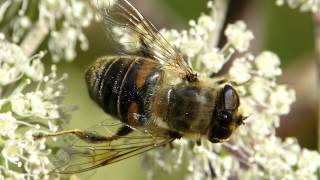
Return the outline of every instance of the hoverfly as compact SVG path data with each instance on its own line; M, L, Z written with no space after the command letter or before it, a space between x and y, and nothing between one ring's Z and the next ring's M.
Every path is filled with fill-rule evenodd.
M62 173L76 173L89 170L113 163L164 145L182 137L191 138L197 140L204 138L214 143L222 142L229 138L233 132L243 123L243 117L238 110L240 103L239 96L230 81L217 81L211 78L199 76L189 65L179 50L172 46L159 32L151 22L147 19L133 6L126 0L118 0L110 7L101 8L108 35L113 36L115 27L125 32L129 30L136 38L138 42L126 42L135 45L130 49L122 48L126 55L99 57L88 69L85 76L90 97L108 114L120 120L121 125L114 135L107 136L80 130L71 130L50 134L35 135L35 138L40 138L70 134L74 134L83 141L86 145L73 148L90 148L93 153L84 153L76 151L75 154L83 156L78 159L73 157L65 167L57 169ZM140 135L135 134L140 131Z

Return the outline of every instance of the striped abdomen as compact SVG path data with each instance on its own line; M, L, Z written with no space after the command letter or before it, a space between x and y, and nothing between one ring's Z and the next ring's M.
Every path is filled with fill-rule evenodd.
M162 82L163 73L160 69L161 65L156 62L141 57L129 56L117 56L111 57L106 56L98 59L94 64L90 66L86 73L86 79L90 96L99 106L103 108L106 113L118 118L123 122L135 126L141 126L151 117L150 105L153 95Z

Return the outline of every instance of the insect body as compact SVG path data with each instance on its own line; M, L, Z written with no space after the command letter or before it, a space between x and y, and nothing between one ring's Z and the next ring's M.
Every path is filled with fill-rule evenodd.
M219 142L224 140L230 136L233 130L242 123L242 117L238 115L239 98L236 92L231 85L224 85L215 84L209 79L193 82L183 81L179 81L180 77L178 73L170 72L162 69L162 65L150 59L136 56L122 56L108 57L98 59L89 69L86 74L86 79L90 95L106 113L112 115L131 127L147 129L151 134L168 133L171 131L182 136L189 135L199 138L206 136L211 142ZM207 85L208 81L214 84L211 87Z
M86 79L88 86L90 96L94 100L103 108L105 112L120 119L124 123L134 127L139 126L143 126L147 124L152 115L151 107L153 96L162 84L162 79L164 72L160 69L161 67L159 63L140 57L126 56L107 57L109 56L99 59L90 67L86 74Z
M108 35L113 36L115 28L128 32L137 37L138 42L126 42L130 44L139 44L131 49L122 48L127 55L115 56L107 56L100 58L89 67L86 73L86 80L90 96L103 110L121 121L122 125L113 136L108 136L77 130L64 131L52 134L34 136L38 138L70 134L74 134L84 141L88 145L73 148L90 148L94 153L83 157L83 152L70 155L81 155L81 160L74 158L63 168L58 170L63 173L73 173L85 171L116 162L121 160L169 143L181 137L191 138L197 140L204 138L214 143L222 142L230 137L233 131L243 123L243 117L238 110L240 103L238 94L230 82L217 81L208 77L197 76L178 50L167 42L150 22L142 15L126 0L119 0L111 7L101 8ZM135 132L142 132L138 137Z

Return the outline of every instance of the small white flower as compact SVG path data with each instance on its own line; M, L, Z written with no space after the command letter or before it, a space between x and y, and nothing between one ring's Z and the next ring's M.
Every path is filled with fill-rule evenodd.
M177 30L173 29L171 30L161 29L160 32L163 37L172 45L175 47L180 47L181 41L180 33Z
M320 8L320 2L317 0L276 0L276 4L279 6L281 6L285 4L285 1L289 6L290 8L294 9L299 8L301 12L311 12L316 13Z
M204 72L209 73L207 72L212 73L212 72L217 73L220 69L221 71L222 66L225 64L226 60L224 57L224 55L217 49L215 49L207 53L204 53L201 55L199 57L203 63L205 67L203 68L205 69Z
M34 179L39 179L44 175L50 173L50 170L54 169L53 165L51 164L49 159L48 158L48 157L34 153L31 152L30 155L26 161L24 165L25 170L30 174L31 174L37 178Z
M25 33L31 26L31 20L26 16L18 16L14 22L12 24L12 29L13 33L12 40L13 42L18 43L21 39L21 38Z
M6 85L16 81L22 76L24 72L27 68L28 60L21 49L16 45L12 43L10 43L6 41L0 40L0 84L2 85Z
M214 22L212 19L213 18L207 15L203 14L198 18L197 22L193 20L189 21L190 28L188 34L189 32L190 37L197 37L203 39L204 39L208 38L209 34L213 31L216 26L215 20Z
M257 106L257 105L256 101L252 98L244 97L241 99L240 111L241 110L245 116L251 115L255 112L255 108L253 108ZM251 119L251 118L247 119L246 118L246 122Z
M232 46L240 52L243 52L248 50L250 43L250 42L254 37L252 32L248 30L247 29L246 24L242 21L238 21L234 24L229 24L226 29L225 34L228 40L228 42L232 44Z
M187 56L191 58L198 54L203 48L203 40L199 37L193 37L188 39L183 39L185 40L181 42L181 46L180 48L182 52L184 52Z
M25 96L23 94L19 93L19 94L14 95L11 100L12 110L17 114L21 116L31 116L32 114L32 108L30 100Z
M20 160L20 156L21 157L23 152L23 148L20 143L15 141L16 140L7 140L1 152L2 156L7 160L11 162L11 163L18 164Z
M11 112L6 112L8 113L0 113L0 136L7 136L11 138L13 137L14 133L18 126L16 123L16 119L13 117Z
M12 99L11 102L12 106L12 110L16 113L21 116L27 117L32 116L36 116L41 118L45 118L54 119L59 117L59 114L57 108L59 108L50 102L45 100L42 92L38 91L36 92L31 92L24 95L20 93L15 95Z
M0 84L5 85L9 84L16 81L21 77L22 73L20 70L14 67L11 67L7 64L1 64L0 67Z
M270 86L270 82L267 81L261 78L256 77L256 78L253 79L249 86L249 91L251 96L261 105L266 105L267 100L272 90L271 90Z
M280 6L284 4L284 0L276 0L276 5Z
M275 54L271 52L267 51L265 51L256 57L255 62L256 65L258 70L259 75L261 75L265 77L273 77L281 75L282 72L279 66L280 65L280 61L279 57Z
M303 169L298 169L295 173L293 178L290 179L295 179L310 180L319 180L319 176L311 173Z
M250 132L242 132L248 130L246 129L240 129L241 134L248 134L253 136L257 136L257 141L259 137L268 136L266 135L270 134L270 130L273 129L269 126L275 121L274 116L263 114L251 114L250 119L245 122L249 124L248 126L250 127ZM260 151L258 150L265 151L263 150L258 148L261 148L259 143L258 142L256 147L255 145L255 151ZM262 141L261 143L263 143Z
M302 169L306 170L307 172L314 173L319 170L320 164L320 157L319 153L305 149L303 149L302 152L301 156L299 158L298 166Z
M300 0L287 0L288 5L292 8L296 8L303 2Z
M67 5L66 1L58 1L48 0L44 0L39 2L39 21L42 22L43 22L51 28L54 29L56 24L56 19L61 18L63 15L63 11L64 9Z
M275 90L270 94L270 111L272 112L276 112L280 114L287 114L290 110L290 106L295 100L295 93L294 91L287 88L287 86L283 85L279 85L281 86L277 86Z
M204 28L205 29L207 30L205 31L210 31L214 30L216 26L216 22L212 20L212 17L203 14L203 15L200 16L198 20L198 25Z
M59 1L46 0L44 1L40 1L39 6L39 22L43 22L43 24L48 26L52 30L50 34L48 47L49 46L50 54L51 52L54 61L58 61L61 59L65 59L71 61L75 58L76 54L76 46L79 41L82 50L88 49L88 41L86 37L83 32L83 28L87 27L92 21L96 10L88 3L80 1L74 0L67 1L63 0ZM58 22L62 24L62 28L57 28L57 22L61 20L62 18L64 22Z
M24 75L26 75L36 81L40 81L42 79L44 72L44 66L41 62L40 60L43 56L43 53L41 53L37 54L30 58L27 58L23 52L21 48L12 43L10 43L6 41L1 41L0 44L0 84L5 85L9 84L16 81L22 77Z
M11 64L17 64L22 62L27 61L27 58L21 49L16 45L12 43L10 43L4 40L0 40L0 62L5 62Z
M29 67L26 68L26 72L25 72L27 76L29 76L32 80L37 81L39 81L43 79L44 73L44 66L40 59L35 59L31 61Z
M31 21L28 17L24 16L22 18L21 16L20 22L22 27L25 28L29 28L31 25Z
M288 151L288 153L287 151L283 157L288 165L289 165L293 166L297 164L298 160L297 153L300 153L298 152L294 152Z
M87 39L83 32L84 28L89 26L94 20L93 16L99 12L95 8L91 3L77 0L62 0L58 1L50 0L43 0L36 3L30 3L29 0L19 1L18 7L16 1L7 1L1 4L0 13L0 23L8 13L15 15L16 17L10 15L11 18L6 22L6 32L11 32L7 39L11 39L15 42L20 43L22 38L26 37L29 32L33 32L36 28L32 29L34 25L41 24L38 28L39 32L43 30L43 34L39 35L40 39L45 39L45 36L50 35L49 42L56 41L56 43L50 46L57 45L58 51L53 47L49 48L50 52L54 58L55 62L61 59L73 60L76 55L76 45L68 46L64 46L65 42L70 40L69 44L76 44L79 42L82 50L86 50L88 46ZM70 27L70 31L74 30L78 33L77 37L78 41L63 38L59 39L62 44L59 44L57 40L55 36L52 36L52 32L57 31L65 31L61 33L67 32ZM110 1L102 0L101 1L91 0L92 3L110 4L116 2L115 0ZM34 9L37 8L38 10L37 16L33 16L29 11ZM61 24L63 28L60 27Z
M51 52L53 56L53 60L57 61L61 58L65 58L66 60L70 61L74 59L76 55L76 51L75 50L77 41L80 33L77 29L73 28L68 25L65 25L60 31L56 31L51 33L51 37L49 40L48 44L50 51Z
M76 27L77 26L87 27L89 25L93 18L93 14L89 6L86 4L80 1L72 0L71 2L71 6L67 6L66 12L65 13L70 15L65 16L69 19L66 20L70 23L75 23Z
M305 3L301 5L300 9L302 12L306 12L310 11L314 13L317 13L315 12L319 11L320 7L320 2L317 0L308 0L302 3Z
M235 59L229 71L229 73L232 79L238 83L242 83L246 82L251 78L251 74L250 72L252 68L252 65L244 58L239 58Z

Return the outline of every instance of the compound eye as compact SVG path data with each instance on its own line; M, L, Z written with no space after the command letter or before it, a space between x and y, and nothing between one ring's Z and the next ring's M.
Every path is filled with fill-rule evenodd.
M208 137L211 142L213 143L217 143L222 141L223 140L227 139L232 134L232 130L231 132L230 129L220 126L216 126L212 128L210 132L209 137Z
M223 96L222 96L224 104L224 108L228 110L233 110L237 108L238 108L239 104L239 98L237 93L233 87L229 85L225 85L223 89Z
M229 112L225 110L223 110L219 113L218 118L219 116L219 122L221 125L225 125L226 126L231 122L232 118L232 114Z

